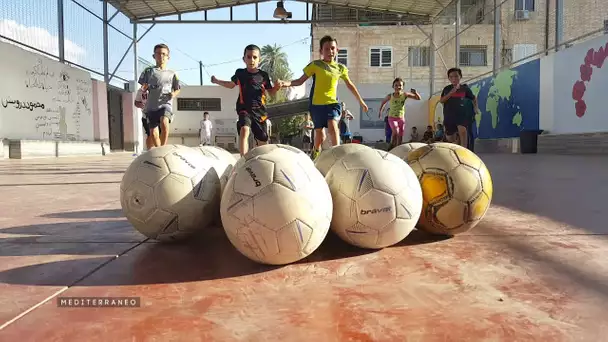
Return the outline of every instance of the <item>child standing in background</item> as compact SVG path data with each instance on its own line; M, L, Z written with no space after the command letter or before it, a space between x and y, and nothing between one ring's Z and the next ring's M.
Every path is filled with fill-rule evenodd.
M212 143L212 130L213 126L211 121L209 118L209 114L208 112L204 112L204 117L200 124L199 132L200 142L200 146L204 146L211 145Z

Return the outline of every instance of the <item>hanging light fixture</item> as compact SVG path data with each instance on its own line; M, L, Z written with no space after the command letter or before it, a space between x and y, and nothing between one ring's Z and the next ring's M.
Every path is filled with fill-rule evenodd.
M279 19L286 19L291 17L291 13L290 13L285 10L283 1L278 1L277 3L277 7L274 12L273 17Z

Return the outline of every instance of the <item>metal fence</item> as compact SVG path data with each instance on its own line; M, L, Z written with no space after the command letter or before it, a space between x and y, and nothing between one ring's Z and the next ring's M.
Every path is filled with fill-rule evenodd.
M18 1L2 1L0 7L0 41L16 44L25 49L40 53L57 60L63 59L65 63L90 71L92 78L104 80L103 15L103 2L98 0L20 0ZM135 73L134 53L126 53L132 43L133 25L126 16L109 6L108 15L111 19L108 30L109 58L109 72L116 71L110 83L121 88L127 83L133 80ZM199 62L177 50L181 65L192 71L189 79L198 79ZM146 50L156 42L166 42L158 33L152 32L148 35L146 44L140 44L139 55L151 57L152 53ZM138 73L153 62L140 57L138 61ZM138 25L137 29L140 34L146 31L150 25ZM60 39L63 31L64 40Z
M447 82L447 69L458 65L463 71L463 80L470 82L489 76L503 69L513 67L606 33L608 22L608 0L579 0L575 1L557 0L454 0L436 17L432 20L432 25L418 26L419 42L409 47L406 55L394 65L394 73L412 81L429 81L433 95L437 94Z

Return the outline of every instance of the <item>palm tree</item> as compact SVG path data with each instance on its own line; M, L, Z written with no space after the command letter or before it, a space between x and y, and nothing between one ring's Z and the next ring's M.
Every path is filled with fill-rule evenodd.
M289 67L288 59L287 54L283 51L281 47L274 44L274 46L268 45L263 46L261 50L261 61L259 67L262 70L267 72L273 81L276 81L278 79L287 80L292 78L292 74Z

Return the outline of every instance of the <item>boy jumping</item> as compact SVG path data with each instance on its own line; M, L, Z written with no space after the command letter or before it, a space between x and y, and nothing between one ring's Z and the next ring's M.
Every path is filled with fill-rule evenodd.
M143 92L147 92L147 98L144 108L142 102L136 100L135 105L143 110L146 116L147 126L144 123L144 131L149 132L147 141L151 140L149 145L153 145L156 147L163 146L167 143L169 132L169 125L172 121L173 116L172 109L172 99L176 97L180 91L180 84L176 72L166 68L169 58L170 51L167 45L163 44L159 44L154 47L154 52L153 56L156 62L156 66L146 68L140 76L138 82L142 87ZM160 128L160 138L159 135L159 126Z
M320 52L323 59L313 61L304 68L304 73L299 79L290 81L279 81L281 87L293 87L302 85L308 78L313 77L313 84L311 90L309 110L311 114L315 129L314 146L311 158L315 159L320 153L321 146L325 139L324 128L327 128L330 136L332 146L340 145L339 136L338 120L341 116L341 107L337 98L337 87L340 79L344 80L347 87L358 100L362 109L367 113L368 107L360 95L356 87L349 78L347 67L335 61L338 50L336 39L330 36L324 36L320 41Z
M266 92L273 96L279 88L278 83L273 86L268 74L264 71L258 69L260 58L260 50L258 46L254 45L248 45L244 50L243 60L247 67L243 69L237 69L230 81L224 81L212 76L211 82L230 89L239 86L239 94L236 105L238 117L237 128L239 136L239 144L241 157L249 151L248 141L250 132L251 131L259 146L267 143L269 138L266 122L267 118L266 106Z

